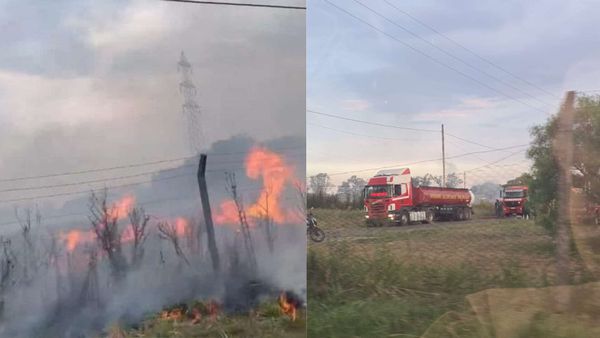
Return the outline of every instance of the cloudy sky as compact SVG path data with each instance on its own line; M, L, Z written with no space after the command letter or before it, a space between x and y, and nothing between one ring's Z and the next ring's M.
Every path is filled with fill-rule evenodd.
M321 172L331 173L335 184L354 174L365 177L373 175L378 167L401 165L441 157L441 123L446 127L446 154L451 157L472 152L480 152L526 144L530 141L527 129L546 120L549 114L555 113L566 90L596 90L600 88L600 36L596 27L600 3L592 1L413 1L383 0L365 1L343 0L319 1L308 1L307 34L307 109L322 113L421 130L416 131L363 124L311 112L307 112L307 162L309 175ZM454 158L447 161L448 172L467 172L467 183L476 183L486 180L505 180L527 170L528 164L521 147ZM431 173L441 175L441 160L410 165L417 174ZM344 11L364 20L365 24Z
M180 157L190 155L186 136L185 119L181 111L182 97L178 90L182 75L176 69L180 54L183 50L193 67L193 80L198 90L197 100L202 110L202 126L208 143L242 134L263 141L288 136L305 137L305 11L225 6L211 6L155 1L36 1L2 0L0 4L0 46L0 175L2 179L82 170ZM112 173L89 176L69 177L21 182L0 182L2 190L18 187L66 183L106 176L116 176ZM0 200L68 191L68 189L45 189L38 191L0 193ZM304 1L289 1L294 5L304 5ZM119 171L118 175L128 175L134 171Z

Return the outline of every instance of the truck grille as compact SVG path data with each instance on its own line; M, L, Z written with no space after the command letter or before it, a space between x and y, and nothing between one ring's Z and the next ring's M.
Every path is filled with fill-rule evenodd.
M371 206L371 210L376 213L379 213L385 211L385 205L381 203L379 203Z
M385 217L387 212L386 207L383 203L379 203L377 204L373 204L370 208L370 213L372 217L381 218L381 217Z
M506 201L508 202L504 202L505 206L510 207L515 207L519 206L519 202L517 201Z

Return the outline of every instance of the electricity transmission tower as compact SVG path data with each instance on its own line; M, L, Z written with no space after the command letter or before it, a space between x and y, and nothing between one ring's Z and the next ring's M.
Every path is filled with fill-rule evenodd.
M178 70L182 75L182 79L179 86L179 89L184 98L184 102L182 106L182 110L187 126L187 135L189 145L192 152L199 153L204 145L204 137L201 124L200 125L201 114L200 107L195 100L197 92L197 90L191 79L192 71L192 65L190 64L182 51L180 59L178 63Z

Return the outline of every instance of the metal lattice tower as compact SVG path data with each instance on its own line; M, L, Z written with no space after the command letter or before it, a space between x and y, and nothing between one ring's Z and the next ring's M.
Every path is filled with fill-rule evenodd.
M204 145L204 136L201 124L200 125L201 113L200 107L197 103L195 99L196 98L197 90L191 79L192 71L192 65L190 65L182 50L180 60L178 63L178 69L182 75L182 81L180 82L179 89L184 98L184 102L182 106L182 112L185 117L187 125L187 133L189 145L192 152L199 153Z

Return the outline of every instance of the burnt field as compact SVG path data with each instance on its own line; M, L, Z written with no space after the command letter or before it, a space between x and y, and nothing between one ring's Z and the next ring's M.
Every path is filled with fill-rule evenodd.
M219 180L213 178L229 196L195 182L193 176L187 176L189 185L210 195L213 201L212 216L202 215L198 198L182 198L170 205L166 203L146 209L139 198L145 194L137 190L120 193L106 189L90 192L86 208L68 221L48 216L49 223L38 208L15 209L16 223L6 223L0 239L0 337L51 337L72 338L95 337L196 337L273 337L303 335L305 328L305 237L294 185L294 169L283 156L264 148L255 147L247 153L235 153L243 157L247 177L239 176L246 186L238 191L235 175L231 172ZM241 204L243 190L246 204Z
M444 333L451 337L481 337L482 335L466 297L471 294L487 289L504 288L548 287L554 285L556 272L555 245L550 234L531 220L483 218L459 222L442 222L373 228L367 228L361 211L331 210L320 209L314 213L327 237L323 243L309 243L308 273L309 303L311 311L308 326L310 336L344 337L350 335L369 337L409 337L432 336L432 327L452 316L452 334ZM579 284L595 280L575 250L571 256L571 284ZM532 331L524 336L537 337L536 333Z

